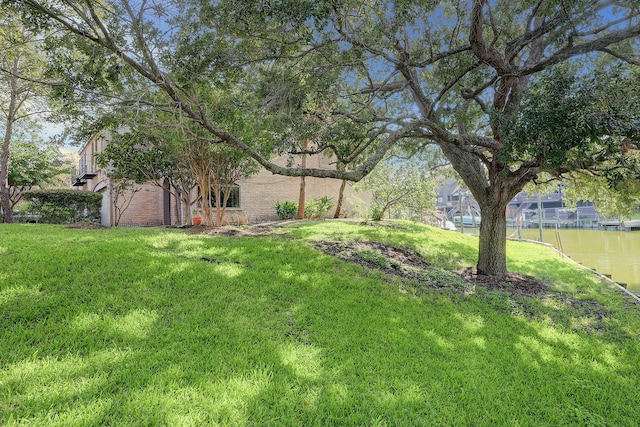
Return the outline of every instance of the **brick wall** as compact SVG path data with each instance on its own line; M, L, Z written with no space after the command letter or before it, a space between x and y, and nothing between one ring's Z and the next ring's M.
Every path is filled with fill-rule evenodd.
M162 189L154 185L148 184L137 186L137 192L128 191L116 201L113 195L111 200L114 205L112 212L116 215L116 211L115 206L123 208L121 217L119 223L120 226L159 226L163 225L164 211ZM116 217L114 215L112 223L115 224Z
M245 216L252 222L270 221L278 219L275 209L276 202L290 201L298 204L301 178L276 175L262 168L256 175L239 181L241 209L226 211L230 222L236 222L237 218ZM337 201L342 180L323 178L305 177L305 190L306 200L326 196L332 199L334 206ZM353 212L357 205L368 206L371 200L371 196L365 193L356 193L352 184L348 183L345 189L345 200L342 212ZM322 155L318 155L307 158L307 168L315 168L330 169L336 167L331 164L332 159ZM285 165L288 160L285 156L275 160L276 164ZM333 209L328 213L333 214Z
M298 202L300 186L300 178L279 176L263 170L250 179L239 182L242 213L247 215L251 222L277 219L275 208L276 202L290 201L296 203ZM306 186L305 190L306 200L326 196L330 197L335 205L341 184L341 180L305 177ZM345 197L348 203L354 204L353 198L357 195L350 184L345 189Z

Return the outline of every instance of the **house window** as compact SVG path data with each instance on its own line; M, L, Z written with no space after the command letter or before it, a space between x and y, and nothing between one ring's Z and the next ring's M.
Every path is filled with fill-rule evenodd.
M79 173L81 177L84 173L88 172L87 157L87 153L84 153L80 159L80 166L79 168L80 170Z
M226 208L240 208L240 189L238 185L233 185L226 204ZM222 185L220 189L219 196L218 200L223 200L226 186ZM211 195L210 199L210 203L212 207L216 207L216 199Z

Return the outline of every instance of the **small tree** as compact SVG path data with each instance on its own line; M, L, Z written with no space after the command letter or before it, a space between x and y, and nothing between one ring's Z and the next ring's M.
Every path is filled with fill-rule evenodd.
M207 140L197 137L191 137L185 141L185 157L189 165L199 189L200 197L201 211L205 224L218 226L222 225L228 201L234 186L241 178L250 176L258 170L257 164L241 151L231 147L218 144L212 144Z
M4 3L0 9L0 117L3 121L2 130L3 137L0 152L0 207L3 213L3 222L12 222L12 208L15 203L11 198L10 167L11 148L15 136L16 126L29 118L42 113L38 108L39 104L43 103L42 95L44 91L42 87L33 82L42 71L44 60L37 47L39 43L36 36L23 27L15 12L4 10Z
M177 200L181 200L187 214L182 216L183 225L191 221L192 191L195 186L193 174L180 149L175 133L170 129L160 129L147 126L140 126L123 133L113 129L111 133L112 139L102 152L96 155L97 164L102 168L108 171L109 176L116 179L127 178L137 183L150 183L164 189L164 178L169 179L171 185L169 189Z
M37 188L63 184L59 178L61 174L68 173L67 165L61 158L60 152L54 147L43 147L33 142L29 142L15 141L11 147L11 161L8 175L9 193L12 210L22 199L24 192Z
M404 162L393 162L387 161L379 164L364 180L357 184L358 189L370 191L373 196L373 203L372 220L381 220L391 207L410 209L415 212L435 207L435 191L437 187L436 179L425 172L425 168L414 161Z
M141 187L132 180L126 178L116 177L110 177L110 183L111 187L110 189L113 200L114 214L114 226L118 227L123 215L130 205L136 193L140 191Z
M213 199L215 203L215 207L216 219L215 223L218 227L222 225L227 205L232 191L239 179L247 177L257 172L258 168L257 164L249 157L239 150L227 146L219 145L215 147L212 165L213 177Z

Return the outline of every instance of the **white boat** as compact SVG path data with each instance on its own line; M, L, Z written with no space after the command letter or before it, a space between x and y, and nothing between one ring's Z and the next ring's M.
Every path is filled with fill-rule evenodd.
M443 229L451 231L455 231L457 230L456 227L453 222L449 221L444 221L442 227Z

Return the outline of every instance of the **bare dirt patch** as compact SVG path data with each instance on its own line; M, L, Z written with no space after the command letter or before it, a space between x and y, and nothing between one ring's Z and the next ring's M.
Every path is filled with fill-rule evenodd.
M464 269L458 272L466 282L482 286L490 290L498 290L507 292L511 294L518 294L528 296L540 296L548 293L549 291L547 284L531 276L514 273L508 273L504 279L500 279L490 276L478 274L477 269L475 267Z
M386 270L390 273L402 275L401 266L407 266L418 268L426 268L431 265L422 257L419 254L389 245L374 242L352 241L342 241L336 242L324 241L314 243L314 247L329 255L335 256L343 260L371 268Z
M223 226L219 227L207 226L192 226L184 227L184 231L189 234L195 234L213 236L235 236L239 237L250 236L262 236L276 234L281 223L266 223L249 226Z
M475 268L464 269L456 273L446 271L435 266L419 254L413 251L381 243L351 241L329 242L317 242L314 246L325 253L353 263L403 277L416 280L420 283L422 288L426 287L431 288L456 287L456 281L461 289L465 285L479 285L490 291L496 290L527 296L538 296L549 292L548 286L543 282L533 277L514 273L510 273L503 279L478 274Z

